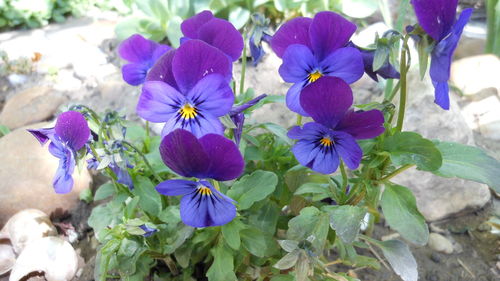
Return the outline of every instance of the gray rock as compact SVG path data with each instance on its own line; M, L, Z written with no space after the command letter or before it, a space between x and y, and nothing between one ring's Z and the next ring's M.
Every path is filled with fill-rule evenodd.
M52 116L60 105L65 101L64 97L59 93L54 91L48 87L43 86L41 87L33 87L15 95L7 100L2 112L0 114L0 123L12 129L38 122L46 120Z
M494 140L500 140L500 99L496 96L492 95L484 99L477 101L473 101L463 107L462 113L466 119L469 126L471 128L478 131L481 135L487 138Z
M445 237L439 234L435 233L431 233L429 236L428 244L427 244L432 250L443 253L448 254L454 253L453 252L453 244Z
M49 153L46 146L42 147L34 137L23 128L18 128L0 139L0 154L3 158L0 162L0 203L0 226L4 225L8 218L23 209L32 208L38 209L48 214L58 211L65 211L75 208L79 200L79 194L83 189L88 188L91 182L91 177L86 169L79 171L76 167L73 175L74 185L72 192L64 194L55 194L52 184L54 174L58 166L58 160ZM41 124L31 125L30 128L38 128L47 127L51 124L43 123Z
M450 81L466 95L474 95L486 89L491 88L497 89L497 91L500 91L500 81L497 74L500 69L500 58L492 54L485 54L464 58L453 62L451 68L451 74Z

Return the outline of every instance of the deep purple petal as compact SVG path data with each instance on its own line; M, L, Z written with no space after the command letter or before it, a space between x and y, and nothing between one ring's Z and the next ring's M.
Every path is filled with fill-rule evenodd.
M312 163L311 162L310 168L315 171L324 174L330 174L336 171L339 165L339 157L335 151L336 150L332 150L329 152L320 151Z
M73 149L78 150L84 146L89 139L90 135L90 130L87 122L83 115L79 112L73 111L68 111L59 115L54 129L57 135Z
M442 82L448 81L450 76L450 70L452 57L460 39L463 30L472 13L473 9L465 9L461 14L458 20L454 26L451 33L445 38L436 45L433 50L431 56L430 75L433 81Z
M146 77L146 81L162 81L177 89L178 89L177 83L175 80L172 69L172 61L177 50L173 49L162 56L157 60L155 64L148 73Z
M448 82L433 82L435 90L435 100L434 102L440 106L442 108L446 110L449 110L450 105L449 96L449 89Z
M172 118L178 111L180 107L184 104L186 97L184 96L171 86L161 81L149 81L144 84L136 109L139 116L146 120L153 122L165 122Z
M203 40L204 41L220 50L230 57L232 61L236 61L241 55L243 48L244 44L242 36L238 30L229 22L225 20L217 18L214 18L209 21L201 26L199 30L197 39Z
M158 229L148 227L146 224L142 224L144 225L140 225L139 228L141 228L145 233L142 235L145 237L149 237L153 235L154 233L158 232Z
M27 131L31 133L40 143L42 145L44 145L50 139L51 139L55 132L54 128L43 128L41 129L28 129Z
M212 134L208 134L198 140L199 141L211 162L206 177L221 181L231 180L240 176L243 171L245 163L241 154L234 142L220 135Z
M181 219L186 224L193 227L204 227L224 225L232 220L236 215L236 208L232 202L225 196L216 191L208 182L204 182L204 186L208 187L213 192L209 195L203 195L197 192L186 195L181 199L180 208Z
M362 157L362 150L355 140L350 134L344 132L338 131L332 132L334 139L334 145L336 150L338 154L342 159L348 168L352 170L356 169L359 165L361 161Z
M289 138L294 139L298 139L315 140L328 132L328 128L318 123L314 122L307 122L302 128L298 126L296 126L292 127L287 134Z
M198 140L193 134L186 130L178 129L167 135L163 139L160 145L160 154L163 161L168 167L178 174L185 177L203 177L206 173L209 167L209 160L208 156L201 145Z
M348 84L341 79L335 77L323 76L315 82L305 87L300 95L300 102L302 107L315 121L324 125L333 129L342 118L353 102L353 96L352 91Z
M159 44L151 40L146 39L142 35L138 34L134 34L125 40L120 44L118 48L118 52L121 58L130 62L135 63L145 63L150 61L153 53Z
M234 102L234 95L231 88L222 75L218 74L211 74L202 78L191 90L188 94L187 97L195 106L204 112L208 112L212 115L218 117L225 115L230 111Z
M267 96L267 94L262 94L257 97L239 106L236 106L232 108L229 114L231 115L235 115L241 113L247 109L255 105Z
M300 103L300 95L303 88L303 83L296 83L291 86L287 92L286 97L286 102L287 106L290 110L299 114L303 116L309 116L309 115L302 107Z
M56 142L52 142L49 146L49 152L59 159L59 164L53 179L53 186L56 193L61 194L69 193L72 189L73 185L73 180L72 176L74 169L75 165L75 159L72 150L66 147L61 143Z
M348 133L356 139L367 139L376 137L383 133L385 129L383 125L384 125L384 117L381 111L377 110L363 111L355 111L350 110L339 123L335 129L335 130L342 131Z
M327 11L323 11L316 14L310 26L309 33L312 48L316 57L321 60L329 55L338 48L345 46L356 30L356 25L336 13Z
M109 166L115 174L117 178L117 182L126 186L131 190L133 190L134 186L133 181L127 169L125 168L120 167L119 165L115 163L111 163Z
M230 115L231 119L235 125L237 127L233 129L234 140L235 140L236 145L239 145L242 136L245 118L245 114L243 113L238 113Z
M345 81L345 82L349 84L353 83L361 78L364 72L364 65L362 56L360 52L355 48L350 47L346 47L335 50L322 61L320 63L321 68L324 74L330 76L338 77Z
M207 134L215 134L224 135L224 127L220 120L215 116L208 112L199 111L198 115L195 119L185 120L181 118L173 117L169 119L166 123L162 131L162 137L177 129L182 129L186 130L190 132L199 138Z
M388 59L382 65L377 71L373 72L373 65L375 50L365 50L358 48L362 54L364 66L364 70L366 74L374 80L378 82L377 74L381 76L382 78L387 79L400 79L400 74L394 66L390 63ZM354 46L354 44L351 45Z
M439 41L441 40L449 33L454 22L457 8L458 0L412 0L411 3L413 5L419 24L434 40Z
M172 62L172 68L174 76L181 93L187 93L205 76L214 73L222 74L228 82L231 78L231 68L229 60L226 55L217 49L200 40L189 40L180 46L177 50Z
M284 53L282 58L283 62L279 68L279 72L284 81L291 83L303 82L307 80L309 74L318 71L318 63L314 56L309 48L304 45L294 44L290 45Z
M131 63L122 66L122 76L124 81L131 85L136 86L141 84L145 81L148 70L149 69L147 65L143 64L135 63Z
M199 185L195 182L186 180L174 179L175 180L170 180L164 181L160 183L156 186L156 190L161 194L169 196L175 196L184 195L192 192L196 190L196 186Z
M181 24L181 30L184 35L190 38L194 39L198 38L198 32L201 27L202 26L209 21L214 18L214 17L211 11L205 10L188 19L184 20Z
M311 48L311 45L309 35L309 28L312 22L312 18L301 17L297 17L283 24L273 36L270 42L272 49L276 53L278 57L282 57L286 50L289 45L296 44L301 44Z

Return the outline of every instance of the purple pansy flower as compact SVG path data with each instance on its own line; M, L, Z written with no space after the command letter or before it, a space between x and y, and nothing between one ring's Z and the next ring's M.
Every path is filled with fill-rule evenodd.
M153 122L166 122L162 132L163 137L179 127L190 131L198 137L202 136L208 133L223 134L224 127L218 118L228 113L234 102L234 95L228 83L231 78L231 70L230 63L222 52L200 40L189 40L177 49L170 51L163 56L151 70L143 87L137 107L137 114L146 120Z
M299 140L291 149L299 163L319 173L328 174L332 173L338 168L341 158L349 169L355 169L359 166L362 156L362 151L356 140L376 137L384 132L384 116L379 110L361 111L354 111L350 108L353 102L352 91L347 83L337 77L323 77L304 89L300 96L301 104L305 111L312 117L315 122L306 123L303 127L295 126L287 133L290 138Z
M81 149L89 139L90 135L90 130L84 117L81 113L74 111L68 111L59 115L54 128L33 129L27 130L43 145L50 140L49 151L55 157L59 158L59 165L53 180L53 185L56 193L67 193L71 191L73 184L73 180L72 176L76 163L76 152Z
M449 109L449 90L448 81L450 77L450 69L452 56L458 44L462 32L472 13L473 9L464 9L456 21L456 13L458 0L411 0L413 6L420 25L428 35L436 41L436 44L432 51L431 55L430 76L435 89L435 103L444 109Z
M169 46L160 44L153 41L149 40L138 34L134 34L122 42L118 48L118 51L121 58L129 62L122 67L122 71L123 79L129 84L134 86L142 84L145 80L148 71L161 56L171 49Z
M202 227L223 225L231 221L236 215L235 201L223 194L204 179L213 179L219 181L223 181L235 179L244 171L244 161L236 145L231 141L222 136L214 134L208 134L198 139L189 131L178 129L163 138L160 147L160 154L165 164L176 173L184 177L195 177L201 181L194 181L177 179L164 181L156 186L156 190L163 195L174 196L181 195L180 212L182 221L186 224L195 227Z
M271 46L275 53L284 60L279 69L280 76L287 82L295 84L288 90L286 98L287 106L293 111L305 116L309 116L300 103L299 95L303 88L323 76L333 76L338 77L349 83L355 82L363 75L364 69L363 60L360 52L354 47L345 47L356 29L354 24L336 13L325 11L316 14L314 18L298 17L287 22L277 31L271 40Z
M213 16L212 12L205 10L188 19L184 20L181 25L181 30L185 37L181 38L181 42L182 44L186 42L190 39L198 39L203 41L220 50L228 56L231 61L235 61L240 57L244 45L242 36L234 26L230 22Z

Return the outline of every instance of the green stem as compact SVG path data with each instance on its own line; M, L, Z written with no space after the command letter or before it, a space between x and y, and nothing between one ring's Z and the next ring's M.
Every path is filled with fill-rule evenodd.
M245 89L244 85L245 81L246 66L247 60L247 48L245 43L244 45L242 57L242 65L240 81L240 87L239 92L241 96L243 94ZM246 42L246 36L244 36L244 42Z
M397 169L388 175L380 179L381 182L384 182L389 180L393 178L402 172L414 166L413 164L407 164Z
M143 153L133 145L126 141L122 141L123 144L126 145L132 149L140 155L146 165L153 175L154 177L158 182L158 183L162 182L162 181L161 177L157 174L156 173Z
M150 137L150 126L149 121L145 121L146 131L146 136L148 140Z
M347 188L348 183L347 174L344 165L343 161L340 161L340 169L342 177L342 194L345 195Z
M297 120L296 122L297 126L301 126L302 124L302 120L303 116L299 114L297 116Z
M400 65L400 73L401 71L400 80L400 100L398 112L398 116L396 128L397 131L402 131L403 124L406 104L407 94L407 70L408 72L407 63L407 53L409 49L407 43L408 39L411 38L407 34L404 39L403 45L401 50Z
M485 52L490 53L494 53L495 42L496 36L496 28L495 23L496 19L495 14L495 10L498 0L487 0L486 6L487 18L487 38Z

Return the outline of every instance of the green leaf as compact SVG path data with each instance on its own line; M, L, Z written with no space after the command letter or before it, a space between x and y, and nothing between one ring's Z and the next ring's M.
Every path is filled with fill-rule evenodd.
M239 250L241 242L240 233L240 231L246 228L246 227L239 219L235 219L231 221L232 222L226 224L221 227L222 234L224 238L224 239L229 246L235 250Z
M428 242L429 233L427 225L424 218L418 210L416 204L416 200L412 192L405 187L398 185L386 185L381 200L381 206L386 220L390 226L392 228L399 232L404 238L418 245L424 245Z
M291 252L296 249L298 248L299 242L294 240L278 240L278 242L282 249L286 251L287 252Z
M378 246L381 250L396 274L397 274L405 281L417 281L418 277L417 264L413 256L408 247L404 242L397 240L390 240L381 242L373 243Z
M10 131L10 130L7 126L3 125L0 124L0 137L7 135ZM1 28L1 23L0 26Z
M272 280L269 281L293 281L296 279L292 276L294 275L289 274L285 275L283 274L279 274L281 275L277 275L270 279Z
M297 249L293 251L289 253L288 253L277 262L274 266L276 268L281 270L285 270L290 268L294 266L296 264L300 254L300 250Z
M251 228L246 229L240 233L242 245L247 250L252 254L258 257L269 257L278 250L278 246L272 236L263 232L259 229L254 227L249 227Z
M233 129L238 128L232 120L229 114L227 114L225 115L219 118L219 119L226 128Z
M284 176L286 185L290 191L294 192L301 186L306 183L328 183L329 176L316 173L312 171L308 168L301 165L298 165L291 168L286 172Z
M434 174L445 177L456 177L486 184L491 188L500 194L500 162L485 153L485 152L478 148L461 144L449 142L443 142L435 141L438 149L440 150L443 156L443 164Z
M377 11L378 7L378 1L368 0L350 0L348 1L342 1L342 7L341 9L342 13L350 17L357 18L364 18L368 17Z
M168 28L166 29L166 33L169 40L172 46L172 47L177 48L180 44L180 39L183 35L180 27L182 22L182 18L178 16L173 16L168 22Z
M135 197L127 203L125 208L124 211L124 217L127 218L133 218L137 206L140 200L140 197Z
M306 239L310 241L317 254L321 254L325 245L329 227L329 217L327 213L322 212L315 207L306 207L300 211L299 215L291 219L288 223L287 237L292 240L302 241Z
M173 241L170 239L167 240L167 242L171 242L166 245L165 244L164 250L166 254L171 254L181 246L183 245L186 240L192 236L194 232L194 228L190 226L186 225L182 225L175 233L175 235Z
M150 179L142 176L137 176L134 182L134 188L132 191L133 194L140 197L139 205L142 209L151 214L157 216L161 213L162 209L162 203L160 195L156 190Z
M386 139L384 143L384 149L390 152L390 156L393 163L397 165L415 164L419 169L427 171L434 171L440 168L442 164L442 158L441 154L432 141L424 138L418 134L413 132L399 132L394 135Z
M382 44L378 44L377 48L375 51L372 69L374 72L380 69L388 59L389 58L390 48L386 45Z
M347 205L341 206L328 206L328 208L322 208L329 213L330 217L330 224L331 228L335 230L337 235L341 238L343 242L348 244L353 243L356 238L366 213L365 209L360 207Z
M333 195L330 190L328 184L310 183L305 183L296 190L294 194L296 195L309 194L313 194L313 201L319 201L325 198L328 198L333 196Z
M114 194L115 193L115 189L112 183L110 182L109 182L102 184L96 191L94 197L95 202L96 201L105 199Z
M279 206L274 202L269 200L264 202L261 206L256 206L260 208L256 208L254 207L252 212L249 217L249 223L254 226L269 234L274 235L276 231L277 222L279 218L280 210Z
M88 219L88 223L90 227L94 229L95 235L98 241L102 242L101 232L111 226L111 228L121 222L122 212L122 208L113 208L114 204L109 203L105 205L100 205L92 209L91 215Z
M430 48L427 36L420 36L421 40L418 42L417 47L419 63L419 70L420 78L423 79L427 70L430 51Z
M273 193L275 189L278 182L278 178L273 172L259 170L254 172L250 175L246 175L236 182L233 185L227 194L230 197L238 202L238 210L244 210L250 208L254 203L264 199L268 196Z
M90 188L85 188L85 189L81 191L79 195L79 199L87 203L88 204L92 202L93 200L92 192Z
M231 252L225 245L225 243L219 243L211 252L214 259L212 264L208 270L206 276L209 281L218 281L223 280L227 281L238 280L234 272L234 258Z
M274 134L281 140L290 145L294 144L293 143L291 139L289 139L287 135L288 131L284 128L279 125L272 123L263 123L258 126L264 129L265 129Z
M236 29L240 29L246 24L250 17L250 11L241 7L237 6L234 6L230 8L228 20L233 24Z

